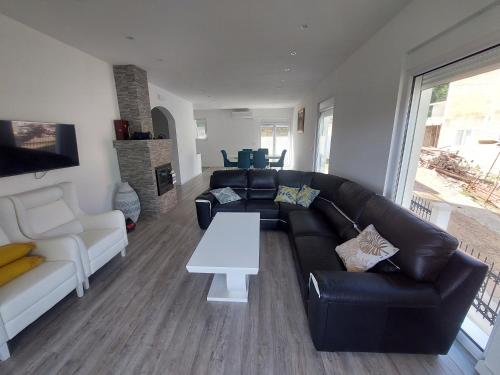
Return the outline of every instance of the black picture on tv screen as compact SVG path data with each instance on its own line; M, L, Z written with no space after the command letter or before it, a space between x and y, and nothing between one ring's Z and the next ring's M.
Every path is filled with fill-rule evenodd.
M0 177L50 170L75 166L79 165L78 151L74 124L66 124L20 121L14 121L0 120Z

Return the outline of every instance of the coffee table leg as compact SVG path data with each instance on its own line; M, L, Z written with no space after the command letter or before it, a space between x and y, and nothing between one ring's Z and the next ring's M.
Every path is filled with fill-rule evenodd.
M248 302L248 277L246 274L233 272L234 273L222 274L215 274L207 298L208 301L237 302Z

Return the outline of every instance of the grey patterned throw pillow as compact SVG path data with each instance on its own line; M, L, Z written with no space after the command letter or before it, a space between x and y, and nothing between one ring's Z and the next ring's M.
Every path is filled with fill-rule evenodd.
M220 204L224 204L236 201L241 200L241 198L238 194L234 192L234 190L229 187L224 187L226 188L222 188L211 190L210 193L212 193L219 202Z
M381 261L389 258L398 252L400 250L395 247L388 241L379 234L373 225L369 225L356 237L336 247L335 250L342 260L348 272L364 272L371 268Z

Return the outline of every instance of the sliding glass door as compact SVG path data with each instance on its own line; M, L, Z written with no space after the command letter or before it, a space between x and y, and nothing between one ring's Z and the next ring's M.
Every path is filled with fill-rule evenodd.
M462 250L490 265L489 273L462 326L468 337L472 338L478 346L484 349L500 309L500 225L491 223L500 223L500 47L470 57L415 77L404 150L401 165L396 200L419 216L440 226L458 239Z
M333 108L330 108L320 112L320 117L319 117L317 133L316 143L315 168L316 172L329 173L330 155L330 149L332 136L333 116Z

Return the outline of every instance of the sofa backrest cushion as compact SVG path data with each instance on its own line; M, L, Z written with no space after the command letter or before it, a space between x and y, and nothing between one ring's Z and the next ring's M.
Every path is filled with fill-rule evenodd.
M383 197L376 195L367 202L359 221L362 229L372 223L380 234L401 250L390 259L400 268L403 273L417 281L428 282L434 282L458 246L458 241L452 236L436 226L417 217L407 210Z
M359 233L355 228L352 221L351 221L341 214L331 201L320 196L318 196L313 202L310 207L322 213L326 219L330 224L337 234L342 240L344 242L356 237Z
M258 169L254 170L248 170L248 189L247 191L248 199L275 199L278 187L278 174L276 170L268 169L270 170L261 170Z
M376 194L358 184L351 181L345 181L338 189L337 194L333 198L333 202L353 221L357 223L362 212L368 200Z
M247 186L248 184L247 171L242 169L236 170L224 170L214 171L210 179L210 188L215 189L227 187L231 187L234 191L244 199L248 198L247 197Z
M279 170L278 173L278 184L289 187L300 188L304 185L311 186L313 172L306 172L290 170Z
M62 235L67 234L77 234L82 232L83 228L81 224L78 220L75 213L65 199L63 186L55 185L14 195L10 197L14 204L20 227L24 234L31 238L42 238Z
M321 197L334 202L334 198L338 195L338 190L343 183L347 181L346 179L333 175L321 173L314 173L312 177L311 185L310 185L313 189L320 190L319 198Z

